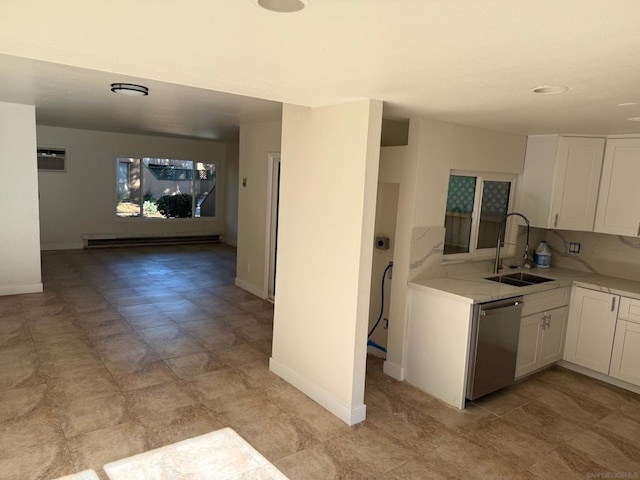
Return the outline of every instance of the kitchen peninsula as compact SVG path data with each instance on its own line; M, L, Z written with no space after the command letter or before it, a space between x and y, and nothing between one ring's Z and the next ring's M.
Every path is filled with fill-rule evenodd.
M459 409L464 409L474 306L488 302L524 295L516 379L560 361L562 365L640 393L640 377L635 381L636 370L629 372L627 364L640 356L640 334L635 333L640 327L637 323L628 323L636 303L640 313L640 282L565 269L532 269L527 272L553 279L548 282L530 286L518 287L487 280L493 274L487 269L480 268L475 272L410 282L407 342L406 380L426 392ZM616 311L611 320L580 321L580 315L598 311L600 304L603 312ZM585 352L593 352L593 356L611 358L611 364L598 368L598 361L592 361ZM584 291L592 293L587 301L594 302L583 310ZM628 351L615 353L626 346ZM599 294L607 298L592 299ZM587 344L581 346L578 337ZM570 305L569 292L573 292Z

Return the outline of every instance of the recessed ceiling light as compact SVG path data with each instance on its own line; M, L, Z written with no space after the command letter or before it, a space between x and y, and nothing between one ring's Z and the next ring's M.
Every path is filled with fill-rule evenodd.
M111 83L111 92L117 93L128 96L147 96L149 91L147 87L141 85L126 83Z
M633 117L626 119L629 121L640 122L640 117Z
M265 9L273 12L282 13L292 13L300 11L306 7L305 3L300 0L257 0L258 5Z
M540 86L530 89L533 93L542 94L558 94L566 92L568 90L568 86L556 85L546 85Z
M639 104L636 102L623 102L625 103L621 103L617 104L618 107L635 106Z

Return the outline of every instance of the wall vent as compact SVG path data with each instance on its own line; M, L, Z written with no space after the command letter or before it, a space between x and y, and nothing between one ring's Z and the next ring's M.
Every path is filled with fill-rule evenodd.
M66 150L59 148L47 148L39 147L37 150L37 163L39 171L45 171L66 172Z

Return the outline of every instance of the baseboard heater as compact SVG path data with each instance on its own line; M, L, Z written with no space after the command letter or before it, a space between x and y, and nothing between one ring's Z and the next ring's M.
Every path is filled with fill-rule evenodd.
M147 236L129 236L107 235L83 235L84 248L97 248L116 247L158 245L179 245L196 244L221 243L221 235L201 235Z

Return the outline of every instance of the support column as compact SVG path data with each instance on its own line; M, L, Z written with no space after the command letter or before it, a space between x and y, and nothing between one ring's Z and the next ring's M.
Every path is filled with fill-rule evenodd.
M270 369L350 425L365 420L364 392L367 332L382 114L382 101L364 100L346 104L317 108L284 105L283 117L277 277L273 348Z
M0 295L6 295L41 292L43 288L41 281L39 213L38 193L37 150L35 116L35 106L4 103L0 102L0 168L1 174L0 203L2 207L2 227L0 231Z

